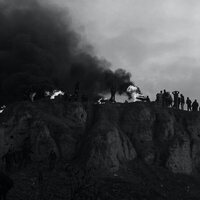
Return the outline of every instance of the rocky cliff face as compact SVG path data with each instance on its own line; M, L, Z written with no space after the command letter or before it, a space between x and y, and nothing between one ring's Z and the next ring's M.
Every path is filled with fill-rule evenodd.
M24 151L30 152L32 160L43 161L47 161L51 151L55 152L58 158L66 161L70 161L77 157L89 166L94 166L98 169L102 169L113 172L117 171L120 167L125 166L129 161L134 162L135 159L139 159L149 165L157 165L170 170L175 173L183 173L188 174L195 173L200 171L200 112L193 112L179 111L171 109L165 109L153 104L135 103L125 104L83 105L79 103L73 103L50 101L42 101L31 104L27 102L17 103L7 108L1 117L0 138L0 156Z

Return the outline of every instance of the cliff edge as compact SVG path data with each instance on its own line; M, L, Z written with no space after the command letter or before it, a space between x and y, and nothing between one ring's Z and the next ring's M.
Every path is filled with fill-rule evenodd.
M127 162L140 159L149 165L156 165L166 168L175 173L191 174L200 172L200 113L183 111L167 108L163 108L151 103L120 103L99 105L97 104L90 104L84 105L80 103L72 103L52 101L43 101L34 103L26 102L16 103L7 108L1 116L0 139L0 156L2 157L9 152L10 154L23 151L28 142L28 147L31 153L31 160L47 160L51 151L55 152L58 158L69 162L75 158L80 158L86 165L113 172L117 171L121 166L125 166Z

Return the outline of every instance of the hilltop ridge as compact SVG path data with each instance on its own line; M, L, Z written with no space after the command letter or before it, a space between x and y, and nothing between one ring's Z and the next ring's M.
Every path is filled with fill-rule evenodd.
M102 173L108 175L122 177L134 177L130 181L139 176L146 177L154 176L165 177L172 184L177 181L172 176L187 176L191 177L189 182L193 183L193 177L198 177L200 170L200 112L191 112L176 110L169 108L163 108L153 103L144 103L140 102L132 103L109 103L100 105L91 103L83 104L79 102L49 101L48 100L33 102L18 102L8 107L1 116L0 141L0 156L2 157L9 154L11 156L17 153L23 152L24 142L28 141L31 154L31 163L41 162L48 165L50 152L54 151L58 160L64 163L71 163L83 168L93 168L100 177ZM12 163L12 168L18 169L20 161L20 156L18 161ZM186 180L181 178L182 183ZM139 167L142 172L138 171ZM178 185L173 187L180 187Z

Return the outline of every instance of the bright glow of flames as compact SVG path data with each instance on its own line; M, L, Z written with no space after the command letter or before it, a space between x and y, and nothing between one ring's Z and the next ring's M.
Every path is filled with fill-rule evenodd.
M131 85L127 88L127 94L128 92L131 96L131 100L134 102L138 101L138 99L136 99L142 95L138 93L138 87Z
M127 92L130 93L137 92L138 88L135 86L131 85L127 88Z
M62 97L65 93L60 90L54 90L50 97L50 99L55 99L56 96L62 95Z
M3 112L6 107L4 104L2 107L1 105L0 112L0 113L4 113Z
M108 102L108 98L101 98L98 100L98 104L105 104L106 102L107 100Z

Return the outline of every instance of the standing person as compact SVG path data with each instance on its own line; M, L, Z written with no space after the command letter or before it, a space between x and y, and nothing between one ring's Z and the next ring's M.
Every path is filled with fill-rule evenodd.
M183 95L182 93L180 96L181 110L184 110L185 100L184 96Z
M115 98L116 90L117 90L115 86L113 85L110 89L111 94L110 101L110 102L115 103L116 102Z
M198 111L199 104L198 103L196 99L195 100L192 104L192 111Z
M192 110L191 107L192 102L189 98L188 96L186 100L187 107L187 111L191 111Z
M157 93L156 97L158 105L162 106L163 102L162 104L163 96L162 98L163 94L161 90L160 93Z
M164 90L162 97L162 104L164 108L166 105L167 93L165 89Z
M181 97L178 97L178 109L180 109L181 99Z
M174 103L173 107L176 109L178 109L178 101L179 95L179 91L173 91L172 93L174 96Z
M168 93L167 102L167 106L170 107L172 107L172 104L173 100L171 95L169 91Z
M150 103L151 102L149 96L147 96L146 101L146 102Z

